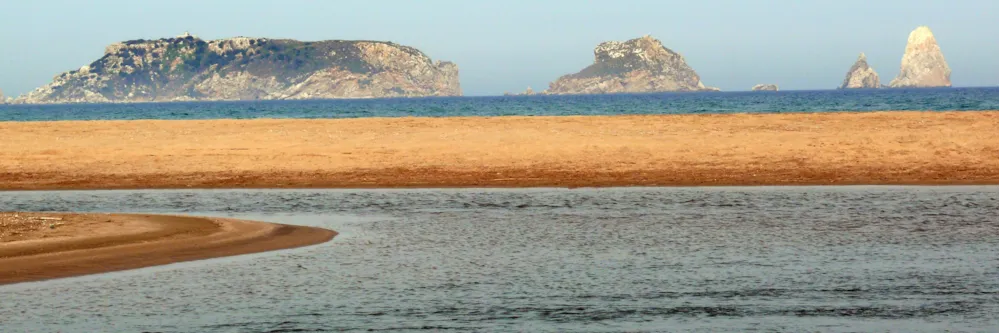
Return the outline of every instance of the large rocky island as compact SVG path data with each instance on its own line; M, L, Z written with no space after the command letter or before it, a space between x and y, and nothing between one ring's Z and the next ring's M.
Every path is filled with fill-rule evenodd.
M165 101L252 100L441 96L461 95L457 64L433 60L417 49L388 42L335 40L310 42L282 39L252 38L241 37L206 41L186 33L178 37L153 40L134 40L109 45L101 58L79 69L57 75L51 83L15 99L14 103L156 102Z
M893 88L906 87L951 87L950 77L951 71L931 30L925 26L920 26L910 33L901 63L899 75L888 85Z
M717 91L717 88L707 87L702 83L697 73L687 64L681 55L663 46L660 41L648 36L629 40L624 42L612 41L600 43L594 50L594 63L577 73L563 76L551 83L549 89L543 93L554 94L589 94L676 91Z
M847 73L843 82L839 87L839 89L869 89L880 88L881 86L879 77L876 71L867 63L867 59L865 54L862 52Z

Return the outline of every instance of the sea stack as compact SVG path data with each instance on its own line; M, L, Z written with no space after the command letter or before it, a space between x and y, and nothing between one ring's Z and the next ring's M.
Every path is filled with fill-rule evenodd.
M434 61L418 49L389 42L332 40L309 42L285 39L237 37L207 41L186 33L177 37L152 40L132 40L109 45L101 58L78 69L56 75L52 82L16 99L14 103L111 103L232 100L260 100L448 96L461 95L457 64L445 61Z
M862 52L858 57L853 66L849 69L843 82L839 89L851 89L880 88L880 80L878 75L874 69L870 67L867 62L866 55Z
M681 55L663 46L659 40L647 35L643 37L629 40L624 42L610 41L601 43L594 49L594 63L577 73L562 76L552 83L545 93L552 94L590 94L677 91L715 91L719 89L704 86L696 72L687 64Z
M751 91L777 91L779 90L778 85L774 84L757 84L751 88Z
M924 25L917 28L910 33L902 60L899 75L888 85L893 88L910 87L951 87L950 77L951 71L930 29Z

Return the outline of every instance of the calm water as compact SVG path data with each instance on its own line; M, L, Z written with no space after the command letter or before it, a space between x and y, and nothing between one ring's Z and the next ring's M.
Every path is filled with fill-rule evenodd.
M455 331L815 331L996 332L998 328L998 186L972 187L814 187L700 188L383 190L250 190L34 192L0 192L0 210L130 211L228 216L327 227L343 232L334 241L306 248L193 262L129 271L0 287L0 332L141 332L310 332L350 330Z
M986 88L897 89L755 92L661 93L651 94L560 96L466 97L395 99L281 101L245 102L202 102L180 103L50 105L0 105L0 121L132 119L299 118L338 118L422 116L433 117L456 116L553 115L666 114L797 112L901 110L998 110L998 87Z

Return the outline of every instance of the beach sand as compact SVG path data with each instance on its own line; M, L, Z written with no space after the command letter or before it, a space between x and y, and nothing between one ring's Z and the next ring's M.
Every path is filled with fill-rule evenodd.
M649 186L702 185L998 184L998 111L968 112L867 112L776 114L523 117L202 120L0 122L0 189L236 188L403 187Z
M0 212L0 284L23 282L123 270L186 261L290 248L326 242L335 236L336 232L325 229L229 219L180 216L129 214L83 214Z

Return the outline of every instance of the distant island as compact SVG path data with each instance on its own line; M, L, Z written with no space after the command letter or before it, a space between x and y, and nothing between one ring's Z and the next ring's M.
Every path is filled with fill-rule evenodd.
M696 72L687 64L681 55L663 46L659 40L648 35L623 42L611 41L600 43L594 50L594 63L577 73L565 75L552 82L548 89L537 94L595 94L685 91L718 91L718 88L704 86ZM881 85L877 72L868 64L866 55L862 52L847 73L838 89L876 88L951 87L950 69L930 29L921 25L910 33L900 67L900 74L888 85ZM778 91L778 84L759 84L752 87L750 91ZM531 95L537 93L529 89L525 92L517 95Z
M778 85L774 84L757 84L757 85L752 86L751 91L778 91L779 89Z
M110 103L239 100L267 100L455 96L462 96L457 64L445 61L434 61L417 49L388 42L335 40L308 42L294 40L240 37L206 41L186 33L174 38L126 41L109 45L101 58L78 69L57 75L52 82L21 96L4 99L0 91L0 103L29 104L72 103ZM625 41L608 41L600 43L594 50L594 63L576 73L564 75L549 84L548 89L536 92L529 87L524 93L504 93L504 95L636 93L682 91L719 91L703 84L699 76L680 54L662 45L659 40L648 35ZM848 71L838 89L905 88L914 87L951 87L950 69L930 29L921 25L910 33L897 77L886 86L881 83L878 73L868 64L866 55L862 52ZM762 84L751 87L752 91L777 91L777 84Z
M901 62L899 75L889 83L889 87L897 88L910 87L951 87L950 77L951 71L929 27L920 26L910 33L903 57Z
M951 71L935 38L929 27L921 26L910 32L901 62L899 75L886 86L881 84L879 77L874 68L870 67L865 54L861 53L846 75L839 89L890 88L951 87L950 77Z
M563 76L552 82L544 94L591 94L657 92L674 91L716 91L720 89L705 86L696 72L687 64L681 55L663 46L659 40L647 35L642 37L621 42L611 41L600 43L594 50L594 63L577 73Z
M335 40L308 42L294 40L240 37L206 41L186 33L178 37L153 40L133 40L109 45L101 58L79 69L57 75L51 83L14 99L11 103L96 103L192 101L402 97L437 96L458 96L462 94L457 65L446 61L434 61L417 49L388 42Z
M880 88L881 85L879 77L876 71L868 65L866 55L862 52L849 70L839 89L863 89Z

